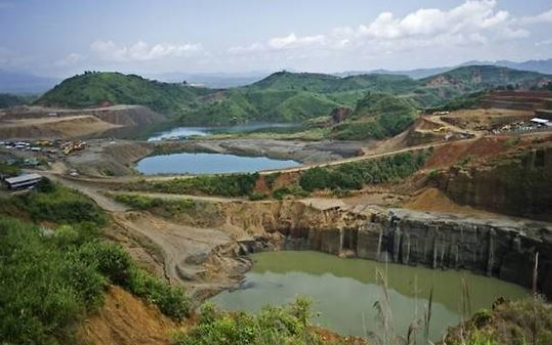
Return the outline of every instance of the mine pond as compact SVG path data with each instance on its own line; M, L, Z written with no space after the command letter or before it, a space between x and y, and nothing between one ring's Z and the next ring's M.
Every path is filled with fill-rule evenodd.
M148 139L148 141L179 140L194 137L203 137L212 134L219 134L224 133L228 134L247 133L258 131L265 131L269 130L273 131L290 130L301 127L299 124L281 123L254 123L250 124L238 125L233 126L213 127L176 127L154 133Z
M174 153L151 156L141 159L136 165L136 170L144 175L165 174L208 174L231 173L250 173L260 171L293 167L301 164L293 160L283 160L264 157L253 157L224 153ZM210 134L219 133L240 133L273 128L292 128L298 125L286 124L251 124L228 127L178 127L156 133L147 140L151 142L185 140L191 138L205 137Z
M385 308L394 334L405 338L409 327L416 318L422 321L427 310L430 292L433 287L433 296L429 336L434 341L439 340L448 327L457 325L469 315L483 308L491 309L492 303L499 297L515 300L530 296L529 291L519 286L492 278L463 271L443 270L384 263L358 259L343 259L336 256L314 252L281 251L252 254L254 265L239 289L226 291L214 297L211 301L223 310L234 311L242 310L253 312L258 311L265 305L281 305L292 301L298 297L307 297L313 302L312 310L321 314L313 319L313 323L348 335L365 336L372 334L382 335L381 316L374 305L386 306L388 299L390 308ZM378 270L387 280L387 298L379 277ZM425 323L420 322L417 337L421 339Z
M265 157L248 157L229 154L199 153L174 153L176 154L159 155L147 157L139 161L136 166L136 170L144 175L165 174L208 174L231 173L250 173L263 170L286 168L301 164L292 160L278 160Z

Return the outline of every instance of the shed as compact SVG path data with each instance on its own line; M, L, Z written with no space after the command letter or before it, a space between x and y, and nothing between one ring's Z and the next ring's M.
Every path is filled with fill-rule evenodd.
M549 121L545 119L534 117L536 118L532 118L530 121L534 123L542 125L546 125Z
M37 184L43 178L41 175L34 173L30 174L26 174L15 177L9 178L7 178L4 180L8 188L12 190L15 189L22 188L31 187Z

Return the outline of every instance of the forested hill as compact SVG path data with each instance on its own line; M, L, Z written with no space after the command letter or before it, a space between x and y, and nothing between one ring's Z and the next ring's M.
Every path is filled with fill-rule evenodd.
M552 76L535 72L517 70L504 67L482 65L484 66L466 66L420 80L425 86L440 86L460 88L469 91L478 91L485 88L490 88L500 86L509 86L517 88L527 89L544 85L552 80Z
M354 109L358 101L370 92L385 93L391 95L411 98L421 108L439 106L454 97L492 87L512 85L524 88L535 87L552 77L533 72L527 72L492 66L471 66L460 68L421 80L414 80L406 76L375 74L350 76L344 78L322 74L281 72L275 73L260 81L244 87L220 90L196 87L182 83L163 83L145 79L139 76L114 73L89 72L69 78L42 96L36 103L42 105L80 108L97 106L103 104L137 104L146 106L186 125L223 125L256 121L283 122L298 122L328 114L335 108L342 107Z
M144 105L160 113L168 115L188 111L198 98L207 94L215 92L215 90L194 87L183 83L165 83L146 79L136 75L129 75L113 72L87 72L67 79L44 94L36 103L40 105L51 106L58 106L76 108L94 107L104 104L121 104Z

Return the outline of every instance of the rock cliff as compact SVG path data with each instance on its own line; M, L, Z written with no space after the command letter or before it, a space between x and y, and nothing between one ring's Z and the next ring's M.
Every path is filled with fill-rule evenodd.
M282 234L279 248L293 250L313 250L337 255L412 265L424 265L437 269L464 269L492 276L530 288L532 284L536 253L539 253L538 275L537 284L538 289L548 296L552 297L552 224L527 220L508 219L487 219L440 213L429 213L397 209L386 210L373 208L355 209L334 208L318 209L297 202L281 205L273 220L266 218L264 223L266 232L277 232Z

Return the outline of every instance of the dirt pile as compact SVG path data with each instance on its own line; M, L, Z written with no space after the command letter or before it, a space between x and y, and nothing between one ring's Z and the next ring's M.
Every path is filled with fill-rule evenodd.
M491 136L480 138L474 141L462 141L452 142L446 145L439 146L429 160L425 164L424 169L430 169L447 167L465 160L479 160L495 156L501 153L506 152L511 149L513 144L510 138L505 136Z
M86 343L97 345L163 345L171 343L169 338L171 331L179 327L179 326L163 315L155 308L145 303L117 286L112 286L106 295L104 305L98 313L87 320L83 322L78 333L79 337Z
M134 174L133 163L137 160L153 152L153 146L145 142L121 141L95 140L91 140L88 149L77 154L69 156L67 161L70 166L77 169L81 173L89 175L121 176Z
M96 117L88 115L78 115L75 116L33 119L14 120L6 121L0 124L0 138L5 139L9 139L56 138L70 138L86 136L94 133L103 132L119 126L101 120Z
M420 211L465 214L473 215L476 214L487 214L486 212L474 209L471 207L466 205L462 206L457 204L447 197L443 192L436 188L428 188L423 190L413 197L410 201L403 205L404 208Z

